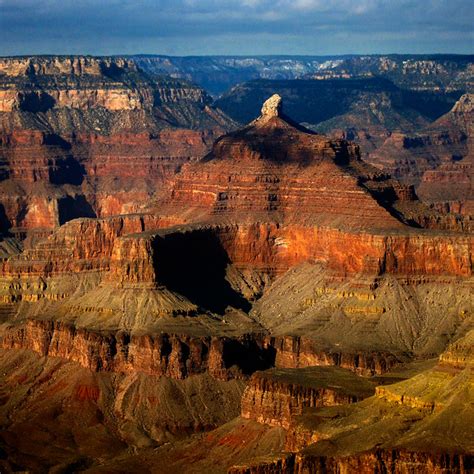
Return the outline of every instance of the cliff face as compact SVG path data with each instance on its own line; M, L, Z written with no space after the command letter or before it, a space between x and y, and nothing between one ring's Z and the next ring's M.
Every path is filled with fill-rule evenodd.
M386 471L401 474L414 469L427 472L447 472L458 474L467 474L472 468L473 462L472 455L454 454L444 455L432 453L421 453L397 450L377 450L377 451L360 455L341 458L282 455L278 458L270 461L263 459L231 467L228 472L234 474L265 474L269 473L290 474L298 472L330 473L345 472L357 472L363 474L369 474Z
M445 351L441 354L439 359L441 365L445 365L459 369L464 369L470 366L474 361L474 331L470 330L465 336L450 344Z
M160 219L149 215L130 215L106 218L98 220L92 219L78 219L70 222L32 248L28 249L22 254L3 262L3 274L12 276L31 275L46 277L59 273L64 274L95 270L106 271L110 268L110 261L115 243L120 236L136 232L159 228L161 224L166 225L167 221L160 223Z
M371 155L369 161L377 166L382 167L397 177L417 185L417 192L421 199L447 211L456 212L468 216L472 215L472 182L473 178L472 165L473 155L472 142L474 121L473 117L472 94L464 94L454 105L452 109L416 135L402 134L394 134L375 152Z
M198 337L185 334L132 335L126 331L120 331L113 333L101 332L78 328L71 324L42 320L31 320L18 329L12 328L2 336L2 347L6 349L30 349L42 356L57 357L76 362L94 372L144 373L151 375L164 376L179 380L198 374L206 373L216 379L227 380L234 378L241 378L256 370L269 367L273 364L272 350L265 347L261 336L242 336L237 338L215 337L210 336Z
M405 285L443 281L447 284L454 278L469 278L471 272L472 238L459 236L426 237L419 235L385 237L305 227L281 227L274 224L234 225L181 225L177 216L157 216L150 213L96 219L77 219L66 224L50 236L3 261L0 293L5 303L63 295L76 292L70 284L72 274L84 282L90 282L97 278L104 284L117 288L157 288L164 286L207 309L223 311L227 305L248 309L249 305L242 293L249 297L262 291L265 282L275 278L294 266L310 261L324 267L327 274L327 282L356 280L364 275L370 282L367 291L371 299L376 299L374 291L383 275L392 275ZM359 314L380 317L387 313L387 306L376 303L358 304L344 310L349 316ZM302 310L313 307L317 301L311 293L294 301ZM267 299L263 298L259 307L265 311ZM352 244L341 253L341 245ZM188 269L184 276L180 269L184 266ZM219 289L219 296L215 296L215 289Z
M11 78L17 77L22 78L26 75L54 76L61 75L80 76L84 75L93 76L102 76L104 71L112 69L116 67L134 71L136 71L136 67L133 61L121 58L101 58L101 59L89 57L67 57L32 57L0 58L0 73Z
M316 366L337 366L354 372L360 375L369 376L385 373L400 362L396 355L391 353L375 352L361 352L356 353L346 352L337 352L336 350L326 351L322 350L315 341L308 338L297 336L280 336L272 339L272 344L276 352L275 365L280 368L295 369Z
M302 471L309 470L312 472L339 472L343 470L350 472L358 472L363 474L367 474L386 470L390 472L401 473L406 472L411 469L429 472L450 472L458 474L466 474L472 469L473 461L472 456L468 454L443 454L411 452L407 450L379 450L370 453L342 458L314 457L297 457L295 464L295 472L297 469Z
M373 388L369 382L341 369L321 367L313 367L321 364L312 364L313 368L296 370L273 369L265 372L256 372L251 378L244 392L242 399L242 417L273 426L280 426L286 429L294 422L293 418L302 414L305 409L354 403L373 394Z
M273 374L255 374L250 382L247 402L247 419L265 405L263 399L269 392L271 398L277 391L285 403L292 404L293 383L299 387L301 381L293 374L301 374L304 382L306 369L307 389L301 389L301 401L295 400L295 412L290 406L285 419L299 413L304 406L319 406L319 403L332 404L358 400L365 392L337 391L326 385L318 386L324 379L329 383L332 374L344 381L351 380L342 369L367 376L384 373L401 362L394 355L381 352L351 354L347 352L338 353L331 350L324 350L312 341L307 341L304 354L295 349L296 344L299 349L300 338L271 338L262 334L222 335L197 335L184 328L182 333L141 334L136 335L126 330L102 330L77 327L74 323L48 320L30 319L5 329L2 334L1 347L8 349L30 349L43 356L59 357L75 362L95 372L141 372L154 375L162 375L176 379L183 379L196 374L206 373L217 379L242 378L250 375L256 371L275 366L280 370ZM90 309L102 316L109 316L108 311L100 312L100 308ZM70 307L68 311L79 312L81 307ZM291 339L293 352L287 350ZM331 373L331 367L339 367ZM357 383L364 388L364 382ZM322 367L320 372L314 367ZM179 315L177 306L174 311Z
M235 125L232 121L210 105L211 100L202 89L183 81L146 76L131 60L116 58L56 57L6 58L1 60L0 75L0 201L3 206L1 223L3 232L10 230L22 238L25 232L40 229L50 230L75 217L92 217L134 212L140 209L185 162L196 160L206 153L215 138Z
M204 104L209 103L209 99L202 90L189 84L170 80L166 82L147 80L145 76L132 60L119 58L65 57L27 57L23 58L1 58L0 75L2 79L0 101L0 112L9 112L20 110L34 112L43 112L55 108L89 109L93 107L99 107L112 111L146 109L157 103L175 103L181 100ZM133 88L132 83L139 85Z

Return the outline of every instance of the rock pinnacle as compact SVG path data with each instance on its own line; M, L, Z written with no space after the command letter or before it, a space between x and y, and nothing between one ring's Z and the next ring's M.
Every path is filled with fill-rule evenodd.
M282 99L280 95L274 94L268 99L264 102L261 111L261 118L267 118L276 117L280 116L282 105Z

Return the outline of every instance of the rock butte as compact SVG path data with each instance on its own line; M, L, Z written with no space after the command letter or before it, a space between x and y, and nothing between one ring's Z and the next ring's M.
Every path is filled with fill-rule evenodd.
M471 351L473 315L472 286L473 237L461 223L424 206L411 188L361 160L358 146L345 140L333 140L305 129L284 115L281 98L275 94L263 105L261 116L244 128L221 136L200 161L185 163L161 191L132 214L73 219L40 240L31 239L22 252L12 243L5 242L0 279L2 390L5 436L0 447L9 455L2 466L85 468L133 471L143 467L154 472L181 472L191 465L198 472L294 472L383 471L406 472L414 465L429 472L469 472L473 465L472 438L466 420L472 420L472 404L464 406L463 416L456 416L465 395L472 396ZM51 432L48 439L68 452L59 455L47 446L38 450L38 442ZM87 419L87 429L74 418L79 409ZM40 387L47 396L41 401L30 387ZM59 434L51 429L60 406ZM461 432L454 448L444 441ZM354 427L346 442L345 426ZM32 426L28 421L28 413L35 413ZM109 139L88 137L92 143ZM133 144L136 136L121 139ZM454 421L443 424L444 415Z
M216 103L234 118L245 116L255 108L255 99L276 90L287 97L288 107L294 115L313 129L334 137L340 137L352 140L361 146L363 159L405 183L414 185L417 193L421 199L444 214L461 214L472 228L473 173L472 169L474 117L472 91L470 84L460 85L456 93L447 94L431 88L427 75L432 74L431 79L436 78L436 65L419 64L424 76L424 85L419 84L416 93L405 86L398 88L393 85L407 79L408 70L390 82L378 77L338 79L310 80L258 80L241 84L222 96ZM385 73L379 70L376 76ZM453 105L449 111L448 104Z

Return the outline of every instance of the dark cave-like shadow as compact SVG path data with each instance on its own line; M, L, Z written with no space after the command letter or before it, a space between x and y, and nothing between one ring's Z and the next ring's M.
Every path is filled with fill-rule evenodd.
M77 195L75 196L66 196L58 200L58 210L59 224L62 225L70 220L82 217L90 217L94 218L97 217L91 205L87 200L85 196L81 195Z
M9 231L12 226L12 225L7 215L5 208L3 204L0 204L0 235L8 235Z
M172 233L157 239L154 245L154 263L157 275L158 281L173 291L181 294L200 307L218 314L223 314L228 305L246 311L250 311L250 303L231 287L229 283L225 278L227 265L231 262L218 237L213 230L206 229L193 231Z
M60 185L64 184L81 185L86 174L84 166L79 162L71 152L72 147L70 143L57 134L49 134L44 137L44 144L48 146L57 147L60 151L60 156L57 157L56 166L51 168L49 177L52 184Z
M246 340L241 341L228 339L225 343L223 349L223 358L226 369L236 366L240 369L243 374L250 375L258 370L266 370L275 366L276 350L273 346L263 346L250 338Z
M33 92L21 93L19 97L19 107L21 111L36 113L42 112L46 112L54 107L55 103L55 99L47 93L42 91L31 91Z

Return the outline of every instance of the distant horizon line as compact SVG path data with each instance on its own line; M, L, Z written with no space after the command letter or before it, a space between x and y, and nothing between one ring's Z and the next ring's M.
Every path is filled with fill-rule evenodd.
M368 53L370 54L358 53L324 54L222 54L206 54L180 55L156 53L99 54L79 53L70 54L54 53L40 53L9 55L0 55L0 58L28 58L32 57L55 58L85 57L96 58L117 58L140 57L192 58L246 58L250 57L255 58L339 58L362 57L378 57L382 56L393 57L474 57L474 52L472 53Z

